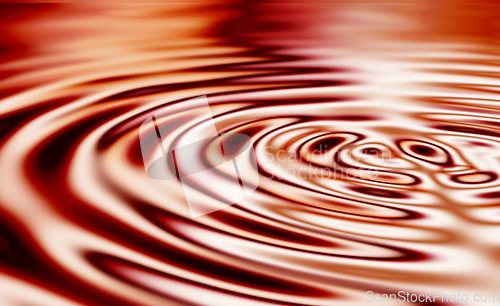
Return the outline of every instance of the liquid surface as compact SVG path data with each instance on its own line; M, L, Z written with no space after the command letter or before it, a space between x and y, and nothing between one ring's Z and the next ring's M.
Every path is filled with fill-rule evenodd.
M0 71L0 299L2 305L189 305L365 305L367 290L381 294L434 292L500 294L500 184L499 5L493 2L471 3L432 3L304 3L72 4L2 4ZM192 108L192 99L206 95L218 131L249 135L255 154L255 163L244 163L242 181L258 175L258 187L242 201L198 218L191 218L186 200L186 184L178 180L154 180L145 173L138 128L161 108L173 114L159 123L170 128L163 144L168 147L200 140L205 124ZM198 181L197 203L216 206L225 197L216 191L217 183L232 174L220 172ZM214 160L209 144L197 155L202 163ZM498 305L490 301L475 305Z

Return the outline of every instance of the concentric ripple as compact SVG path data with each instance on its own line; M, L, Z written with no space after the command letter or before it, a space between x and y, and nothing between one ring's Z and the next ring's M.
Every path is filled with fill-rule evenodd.
M171 4L3 4L2 31L0 125L0 300L2 305L364 305L367 291L385 293L434 291L499 294L500 166L498 4L369 3L223 3ZM178 180L175 174L218 165L219 140L207 128L213 122L221 135L245 134L251 139L254 156L240 155L238 176L229 169L217 169L201 179ZM145 171L145 159L161 156L161 149L173 149L200 141L204 142L172 163L159 159L173 178ZM154 122L157 130L169 131L160 141L141 148L140 125L159 112L166 114ZM237 178L241 187L255 190L233 206L219 187ZM195 189L197 206L224 208L192 219L185 195L188 188ZM202 95L207 97L214 122L204 119L201 106L193 102ZM238 150L223 153L236 157Z

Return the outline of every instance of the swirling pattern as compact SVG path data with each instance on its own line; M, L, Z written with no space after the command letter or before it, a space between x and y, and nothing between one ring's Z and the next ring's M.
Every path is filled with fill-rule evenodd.
M243 3L95 4L3 4L0 103L0 303L6 305L364 305L366 290L382 293L440 291L499 293L500 245L497 238L500 222L498 70L499 6L494 3L421 3ZM158 154L159 146L141 147L140 124L163 109L168 111L156 123L167 132L160 145L171 149L205 139L205 143L187 161L166 165L171 173L186 171L195 164L216 165L217 138L210 134L195 98L206 95L216 128L222 135L243 134L251 138L254 156L242 156L240 186L256 189L233 206L216 187L234 178L234 173L221 168L203 180L155 180L146 174L143 156ZM192 219L185 197L186 188L197 189L196 203L202 207L219 207L215 212Z

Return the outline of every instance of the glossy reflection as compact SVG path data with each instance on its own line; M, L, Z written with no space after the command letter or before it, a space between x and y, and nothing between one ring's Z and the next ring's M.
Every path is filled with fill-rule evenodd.
M114 3L58 4L2 4L0 91L0 305L73 305L364 305L367 290L382 293L441 291L452 293L498 293L500 271L498 234L500 222L498 75L499 5L494 3L416 1L411 3L265 3L252 2L232 3L120 4ZM216 129L223 135L245 135L239 139L223 138L235 151L223 152L239 158L240 186L252 190L244 200L229 206L220 186L236 177L227 167L212 171L206 180L193 180L183 186L175 171L191 174L223 161L202 115L198 113L192 99L206 94ZM155 139L141 143L140 124L165 107L170 111L157 122L165 151L185 148L178 163L157 155L161 144ZM193 220L187 201L214 212ZM152 158L152 175L165 181L150 178L144 168L143 152ZM241 153L251 139L255 156ZM186 200L184 186L196 188L196 194Z

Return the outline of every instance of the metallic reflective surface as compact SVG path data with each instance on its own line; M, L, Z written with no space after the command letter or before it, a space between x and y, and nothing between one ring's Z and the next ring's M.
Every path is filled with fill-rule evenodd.
M257 3L204 2L157 4L132 3L2 4L0 70L0 304L6 305L366 305L366 291L383 293L440 291L470 293L500 293L500 181L499 60L500 6L494 2L418 2L383 3L371 2ZM243 187L252 189L241 202L228 206L220 186L237 175L229 168L220 168L201 179L192 177L186 180L154 180L146 174L139 130L142 123L164 107L172 111L158 124L169 129L162 141L166 148L182 147L210 137L205 121L198 115L192 99L207 95L214 123L219 133L240 133L250 137L256 161L245 155L238 162ZM216 143L207 141L187 163L176 165L180 171L218 162ZM193 219L186 201L213 212ZM199 192L187 201L185 187Z

